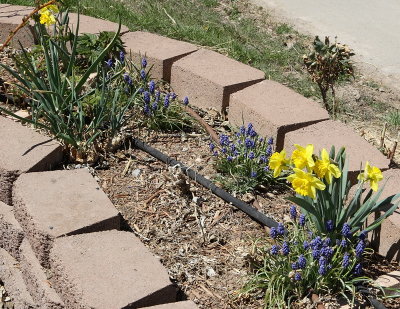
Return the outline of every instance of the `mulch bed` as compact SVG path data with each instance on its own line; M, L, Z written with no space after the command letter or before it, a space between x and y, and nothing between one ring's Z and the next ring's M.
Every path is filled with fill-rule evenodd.
M257 299L239 299L236 294L245 281L249 266L249 255L255 240L266 236L266 229L232 206L215 196L211 192L182 174L177 168L169 167L142 151L128 147L109 157L107 168L94 170L103 189L107 193L117 209L121 212L129 228L157 255L168 270L171 278L181 288L183 298L187 297L197 303L200 308L262 308L262 295ZM155 134L147 137L146 142L209 178L213 178L216 173L213 167L213 160L208 147L209 137L203 134L183 134ZM282 221L287 217L290 204L285 198L290 192L277 192L275 191L253 195L249 194L239 197L259 208L259 210L276 220ZM398 269L397 263L390 263L376 255L369 263L367 274L374 279L384 273ZM307 300L293 306L293 308L311 308L315 306ZM388 299L384 304L389 308L398 308L400 302ZM322 301L330 304L327 308L338 308L335 300L326 298Z

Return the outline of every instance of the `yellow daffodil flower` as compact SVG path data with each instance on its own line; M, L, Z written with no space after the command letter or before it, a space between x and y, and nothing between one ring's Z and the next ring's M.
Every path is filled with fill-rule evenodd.
M384 178L380 169L374 166L370 166L369 162L367 160L365 167L364 172L360 174L359 173L358 180L365 181L369 181L371 189L376 192L378 189L378 182L382 180Z
M326 187L324 183L310 173L304 171L298 168L293 168L294 174L288 175L287 179L292 185L294 190L299 194L304 196L308 196L315 200L316 197L316 189L320 190L324 190Z
M272 154L269 160L269 167L274 170L274 175L275 179L277 177L281 174L282 170L288 169L289 160L286 156L286 152L287 151L283 150L280 152L276 152Z
M291 159L296 168L302 169L306 166L309 171L314 167L315 164L314 161L312 157L314 149L314 147L312 144L308 144L305 148L297 144L295 144L296 149L294 150L292 154Z
M58 13L59 11L57 6L55 5L50 5L46 7L45 7L40 10L39 9L40 19L40 23L45 25L48 26L49 26L56 23L56 20L54 14Z
M320 179L325 178L326 182L330 184L332 180L332 177L338 178L341 176L341 172L337 166L330 161L329 155L326 149L322 149L321 154L321 159L315 162L314 171Z

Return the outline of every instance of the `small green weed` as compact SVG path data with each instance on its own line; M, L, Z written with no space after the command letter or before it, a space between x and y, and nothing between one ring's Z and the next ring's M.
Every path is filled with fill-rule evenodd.
M392 126L396 129L400 128L400 111L399 109L395 109L395 110L390 111L386 117L386 122L387 120L388 124Z
M285 34L289 33L293 31L291 27L288 25L284 23L279 25L278 25L275 31L276 31L277 34Z

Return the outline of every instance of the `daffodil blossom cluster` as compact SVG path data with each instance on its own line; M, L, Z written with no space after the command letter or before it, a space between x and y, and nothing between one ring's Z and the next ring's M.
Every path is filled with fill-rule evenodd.
M299 194L303 196L308 196L315 200L316 197L316 190L324 190L327 184L329 185L332 181L333 177L338 178L342 175L338 167L330 158L326 149L322 149L320 158L314 154L314 145L310 144L305 147L295 144L296 149L292 153L291 157L287 159L285 150L272 154L269 165L274 171L274 177L278 177L285 169L294 172L287 177L287 181L291 183L294 190Z
M40 23L45 25L48 26L55 24L56 22L55 13L56 15L59 11L58 7L55 5L49 5L39 10L40 19Z
M335 238L346 223L353 228L350 232L354 233L364 228L369 232L381 224L382 220L391 215L397 206L400 195L394 195L386 199L378 200L383 188L378 189L378 184L383 178L382 171L366 162L365 169L358 177L359 182L356 191L349 200L349 191L351 186L348 175L348 167L345 149L341 148L336 154L333 146L329 153L326 149L322 149L319 155L314 154L314 145L310 144L305 147L297 145L289 158L284 150L272 154L268 165L273 172L275 178L282 173L298 195L287 198L301 207L303 211L311 220L320 233L334 233L330 236ZM384 211L383 215L367 226L367 217L378 209ZM364 183L369 183L371 190L363 199ZM324 223L329 222L329 227Z
M285 150L272 154L269 164L270 168L274 170L274 177L278 177L285 170L293 172L287 176L287 181L291 183L295 192L303 196L307 196L313 199L316 199L316 190L325 190L326 186L331 184L333 178L339 178L342 174L337 164L330 158L327 149L322 149L320 156L314 155L314 145L309 144L305 147L295 144L296 149L292 153L291 158L287 158ZM376 166L371 166L367 160L364 172L359 175L358 179L364 182L369 181L372 191L378 191L378 182L383 179L381 171Z

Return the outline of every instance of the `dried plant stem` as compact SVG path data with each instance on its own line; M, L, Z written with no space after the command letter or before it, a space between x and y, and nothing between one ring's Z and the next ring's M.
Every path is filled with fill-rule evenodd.
M392 149L390 152L389 157L390 161L393 161L396 150L397 149L398 141L395 141Z
M384 146L384 141L386 133L387 125L387 123L385 123L382 131L380 140L380 144L379 148L383 148Z
M29 14L23 17L22 22L22 23L18 25L15 29L10 32L10 34L3 45L1 46L0 47L0 52L2 52L7 45L8 47L8 45L12 39L16 34L19 30L23 28L32 16L42 9L46 7L55 3L56 1L57 0L52 0L40 6L39 6L36 8Z
M185 111L198 121L209 134L214 141L214 142L219 143L219 139L218 136L211 126L206 123L203 118L198 115L193 109L188 106L185 106Z

